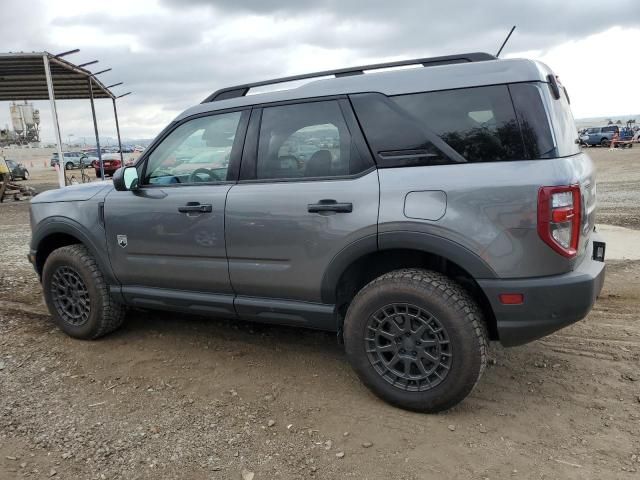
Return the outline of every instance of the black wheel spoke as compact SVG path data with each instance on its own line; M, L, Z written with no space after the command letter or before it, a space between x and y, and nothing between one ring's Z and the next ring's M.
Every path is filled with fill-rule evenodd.
M439 358L433 355L426 351L422 351L420 354L421 358L425 358L426 359L430 362L433 363L437 363L439 362Z
M396 335L393 334L385 331L384 330L380 330L376 333L380 336L378 337L385 339L390 342L394 342L396 338Z
M380 345L376 346L376 350L379 352L395 352L397 349L396 345L392 344L388 344L386 345Z
M428 371L425 367L420 358L418 358L418 359L415 363L419 371L422 376L427 377L428 375Z
M372 366L382 378L397 388L409 391L424 391L435 387L446 377L451 366L452 359L450 342L446 331L436 317L419 307L409 304L395 303L384 306L370 316L366 327L365 350Z
M410 376L411 374L411 366L413 362L410 358L406 357L403 359L404 368L405 378Z

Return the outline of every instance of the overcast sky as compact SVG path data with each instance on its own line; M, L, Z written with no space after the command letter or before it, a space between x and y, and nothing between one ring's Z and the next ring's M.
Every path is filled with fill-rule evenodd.
M107 84L123 81L125 85L114 89L117 93L134 92L119 102L121 131L125 138L152 138L176 115L220 87L273 77L374 62L473 51L495 52L513 23L518 27L502 56L537 58L547 63L559 76L570 92L575 117L610 116L640 113L640 83L638 79L640 43L640 0L617 0L611 4L596 0L457 0L447 2L399 0L315 0L311 3L298 0L151 0L69 1L1 0L2 17L0 51L48 51L54 53L80 47L81 52L67 58L77 63L98 59L101 63L88 67L95 71L110 67L114 70L100 77ZM91 137L93 133L88 101L65 101L58 104L63 139ZM110 100L97 101L101 136L116 136ZM43 139L53 140L48 102L35 102L41 111ZM8 102L0 102L0 126L9 123Z

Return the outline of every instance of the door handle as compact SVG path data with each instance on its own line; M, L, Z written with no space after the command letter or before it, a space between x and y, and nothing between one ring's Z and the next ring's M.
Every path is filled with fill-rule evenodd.
M352 203L339 203L335 200L331 199L324 199L315 204L308 204L308 212L311 213L334 212L343 213L349 213L353 211L353 207Z
M198 202L189 202L184 206L178 207L178 211L181 213L212 213L212 204L201 204Z

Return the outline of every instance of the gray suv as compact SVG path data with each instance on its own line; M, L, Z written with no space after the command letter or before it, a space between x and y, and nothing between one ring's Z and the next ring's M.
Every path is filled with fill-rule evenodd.
M70 170L76 168L80 168L81 164L85 166L91 165L88 157L82 152L63 152L63 162L65 170ZM59 163L59 156L57 152L54 152L50 160L50 166L53 167Z
M604 282L604 247L594 230L596 187L592 162L579 148L567 93L548 66L524 59L499 60L488 54L476 53L364 66L236 86L220 90L178 116L133 165L117 170L112 182L84 184L42 193L31 201L32 240L29 257L41 279L47 306L59 327L74 338L95 339L121 326L128 306L175 311L334 331L344 343L348 360L364 383L384 400L406 409L433 413L454 406L469 394L485 369L489 339L510 347L529 342L586 317ZM247 95L254 88L307 80L302 86L273 92Z
M580 138L581 142L585 145L593 146L598 145L605 147L609 147L614 135L619 132L619 127L615 125L609 126L588 128Z

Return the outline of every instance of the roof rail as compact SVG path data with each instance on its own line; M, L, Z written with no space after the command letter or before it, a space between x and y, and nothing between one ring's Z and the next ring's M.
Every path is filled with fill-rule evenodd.
M332 75L336 77L339 77L363 74L365 70L372 70L412 65L421 65L425 67L450 64L495 60L497 57L488 53L478 52L472 53L406 60L352 67L291 76L270 80L262 81L229 87L218 90L207 97L202 103L207 103L219 100L241 97L245 96L251 88L313 78L328 76Z

